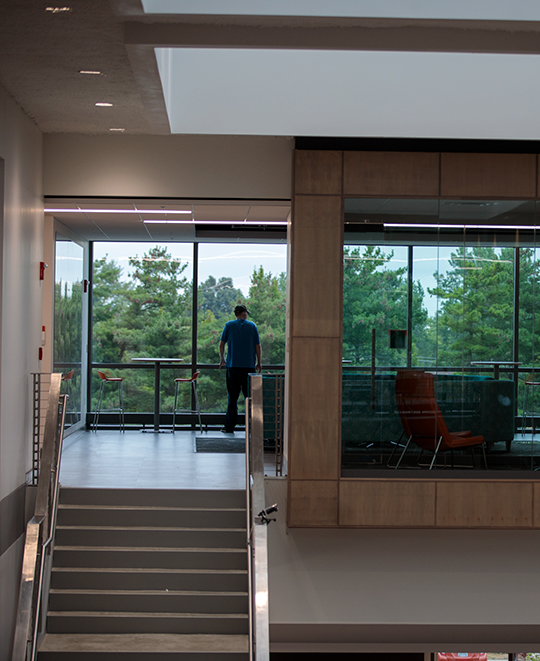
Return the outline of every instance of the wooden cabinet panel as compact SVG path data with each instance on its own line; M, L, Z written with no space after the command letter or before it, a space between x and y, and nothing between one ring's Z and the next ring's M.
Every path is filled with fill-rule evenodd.
M289 401L289 461L288 466L289 476L293 479L338 479L340 474L341 398L341 340L337 338L292 338L290 345Z
M433 527L435 520L435 483L427 480L395 480L373 479L354 480L342 479L340 483L339 498L339 526L400 527Z
M332 196L296 196L294 203L291 236L291 259L290 266L291 300L290 329L293 336L336 337L341 335L342 285L342 227L341 198Z
M523 481L495 481L439 480L437 484L437 497L436 520L437 527L494 528L525 528L533 526L533 483Z
M540 528L540 483L536 482L533 485L533 524L534 528Z
M526 199L535 197L537 177L536 168L536 154L482 154L442 153L441 158L441 197L513 198Z
M379 152L344 152L344 196L360 195L365 196L439 196L439 153Z
M288 526L293 527L332 527L337 526L338 498L338 481L299 481L291 480L289 484L288 511Z
M321 194L342 195L342 151L308 151L296 150L294 154L294 194Z

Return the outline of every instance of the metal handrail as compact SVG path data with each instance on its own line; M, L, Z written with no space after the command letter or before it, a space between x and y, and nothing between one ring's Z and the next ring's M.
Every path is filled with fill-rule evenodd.
M60 396L61 373L52 374L41 459L41 464L34 515L27 524L16 623L12 656L12 661L33 661L36 655L38 634L42 620L41 605L47 601L43 599L44 587L48 583L51 561L52 544L56 523L60 461L64 428L66 395Z
M265 509L264 476L263 413L263 384L261 375L251 375L251 396L246 401L246 489L247 523L248 573L249 611L249 643L250 661L269 661L268 575L267 527L257 514Z

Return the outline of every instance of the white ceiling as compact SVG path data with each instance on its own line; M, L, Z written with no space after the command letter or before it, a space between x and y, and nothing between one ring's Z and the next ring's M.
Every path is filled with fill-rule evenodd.
M149 10L168 13L145 14L141 0L66 0L59 4L22 0L0 1L0 82L44 133L108 134L115 128L130 134L164 134L177 133L413 137L540 138L536 109L540 103L540 3L536 0L354 0L275 0L271 3L250 0L184 0L144 2ZM87 238L166 236L193 234L193 224L151 227L132 216L81 214L70 215L58 214ZM278 220L288 213L288 207L263 203L253 204L216 201L212 210L194 202L191 211L194 222L214 211L225 222L245 222L246 218ZM162 85L155 49L167 51L160 60ZM81 70L100 71L98 75L80 74ZM113 104L98 108L98 101Z
M149 14L157 13L172 14L259 15L289 16L364 17L458 19L494 20L540 20L540 7L537 0L356 0L274 0L270 3L253 0L142 0L144 11Z
M536 137L537 80L540 75L540 3L536 0L370 0L275 0L271 3L252 0L164 0L144 1L149 10L177 13L145 14L141 0L67 0L57 5L71 11L45 11L57 4L24 0L0 2L0 82L44 132L108 133L114 128L133 134L166 134L171 131L154 49L173 49L174 65L164 73L182 100L169 103L173 132L239 133L280 134L419 136L478 136L482 116L486 119L485 137L524 137ZM458 106L459 122L439 111L447 106L452 115ZM234 126L234 116L250 116L250 121ZM101 75L81 75L79 70L99 70ZM180 112L187 107L192 112L182 121ZM434 57L429 53L454 53L447 57ZM95 107L97 102L113 103L111 107ZM273 121L262 110L271 106ZM371 116L381 117L379 123L369 122ZM498 54L481 58L478 53ZM397 107L389 113L388 103Z
M263 227L271 239L275 240L272 230L285 229L291 206L282 202L254 202L250 203L218 200L204 202L196 201L154 200L150 203L146 200L114 200L97 202L92 199L60 199L48 198L45 205L46 212L54 216L84 239L97 241L203 241L221 230L231 234L230 240L237 241L245 234L249 236L249 231L260 231ZM158 223L147 222L153 220L162 221ZM230 232L231 226L236 232Z

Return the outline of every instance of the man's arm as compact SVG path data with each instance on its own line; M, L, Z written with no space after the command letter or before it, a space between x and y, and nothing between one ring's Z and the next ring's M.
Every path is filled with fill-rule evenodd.
M262 369L262 365L261 361L262 355L261 345L259 344L255 346L257 358L257 364L256 369L257 373L260 373Z
M225 342L220 340L219 345L219 352L220 358L219 367L220 369L225 366L225 358L224 354L225 348Z

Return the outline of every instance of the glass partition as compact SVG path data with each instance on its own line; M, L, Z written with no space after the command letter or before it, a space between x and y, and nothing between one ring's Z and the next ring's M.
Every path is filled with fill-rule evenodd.
M84 250L82 246L57 233L55 243L55 279L54 302L54 337L53 356L54 372L62 372L62 393L68 395L66 407L66 427L73 425L81 420L82 402L82 352L84 331L83 324L83 316Z
M353 199L345 201L344 268L342 462L345 476L368 467L390 469L448 468L510 470L535 468L540 462L540 438L536 432L537 412L540 402L535 371L535 347L540 347L535 314L537 290L536 209L533 201Z

